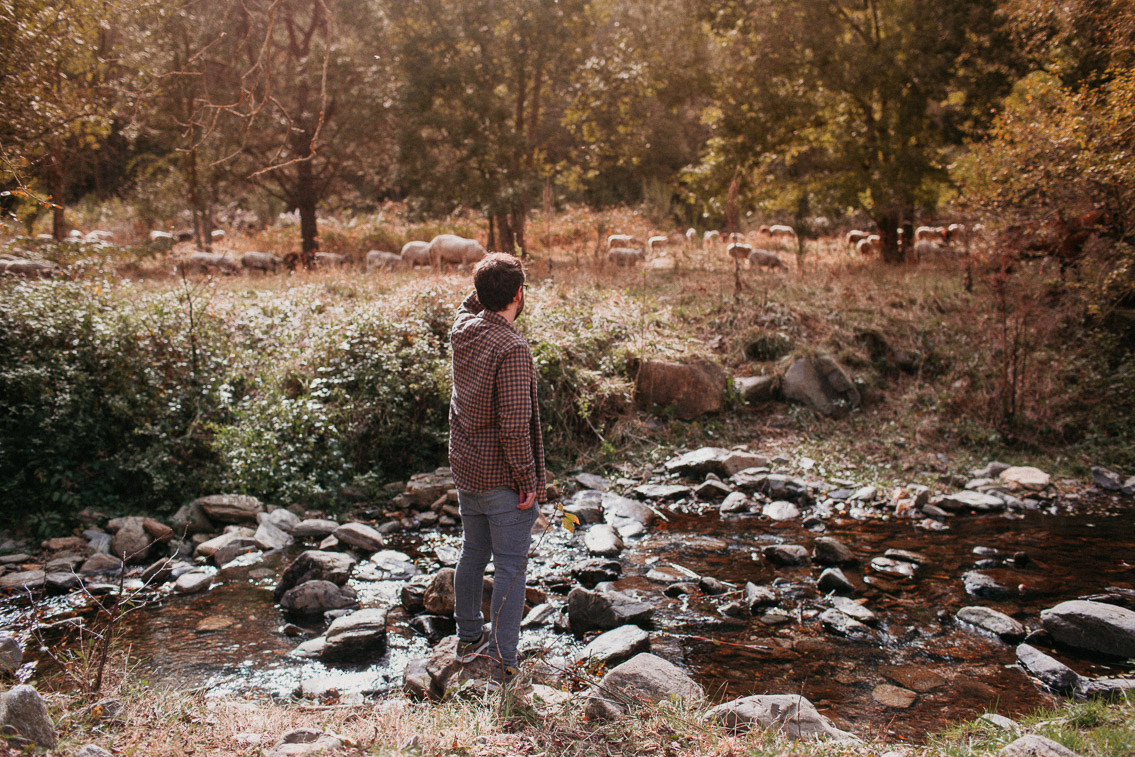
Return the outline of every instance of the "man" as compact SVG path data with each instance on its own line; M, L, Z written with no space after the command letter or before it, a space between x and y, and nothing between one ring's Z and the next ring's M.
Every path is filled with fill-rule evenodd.
M464 534L463 549L455 574L455 614L458 630L458 656L461 662L470 662L485 651L500 664L494 665L494 681L506 685L515 672L518 640L525 596L526 570L531 530L540 512L537 504L545 495L544 455L537 402L535 366L527 342L512 326L525 307L525 276L519 260L509 254L493 253L483 258L473 269L474 292L463 301L451 332L453 388L450 410L450 462L458 492ZM491 558L496 566L491 601L491 630L486 626L481 612L484 569Z

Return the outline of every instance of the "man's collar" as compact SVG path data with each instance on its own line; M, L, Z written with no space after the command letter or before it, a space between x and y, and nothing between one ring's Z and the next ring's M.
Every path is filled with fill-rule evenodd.
M503 325L513 329L512 324L505 318L497 312L486 309L482 311L481 316L484 320L500 325Z

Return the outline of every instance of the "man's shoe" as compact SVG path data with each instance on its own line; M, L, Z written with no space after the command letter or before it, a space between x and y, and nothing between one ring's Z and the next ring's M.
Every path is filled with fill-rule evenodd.
M482 628L481 634L477 639L470 641L458 640L457 653L457 658L460 663L465 664L472 662L487 648L491 640L491 634L489 628L486 626Z
M485 686L488 691L497 691L503 689L511 689L517 676L518 672L517 668L513 666L506 666L494 665L491 679Z

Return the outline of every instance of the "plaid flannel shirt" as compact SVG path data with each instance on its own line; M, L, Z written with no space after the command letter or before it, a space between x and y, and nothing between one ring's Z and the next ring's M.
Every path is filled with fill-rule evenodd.
M528 343L505 318L495 312L484 310L474 291L461 304L451 333L453 390L449 412L450 429L449 458L455 484L460 491L484 492L494 488L507 488L527 493L536 492L538 502L546 498L544 454L537 397L536 370Z

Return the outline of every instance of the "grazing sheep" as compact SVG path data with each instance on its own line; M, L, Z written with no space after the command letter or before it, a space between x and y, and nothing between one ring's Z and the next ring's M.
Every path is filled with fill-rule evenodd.
M614 249L617 246L624 247L633 243L633 236L624 234L611 234L607 239L607 246L608 250Z
M771 268L769 269L778 268L786 271L788 269L776 254L770 251L762 249L754 249L749 252L747 259L750 267Z
M915 242L913 249L914 259L920 259L925 256L953 253L952 249L947 243L931 240L920 240Z
M403 245L401 252L401 258L404 263L411 268L420 267L425 267L430 265L429 243L422 241L411 241Z
M729 244L726 249L727 255L734 260L740 262L744 262L749 259L750 254L753 252L754 248L748 244L734 241Z
M202 252L196 252L183 261L182 265L187 272L193 272L210 273L218 270L225 273L235 273L239 268L236 262L222 254Z
M942 227L919 226L915 231L915 241L936 241L947 242L946 229Z
M668 237L658 235L660 236L652 236L647 239L647 255L653 255L655 252L657 247L665 247L668 243Z
M874 254L878 254L882 252L882 241L880 236L876 234L872 234L856 243L855 249L857 254L863 256L868 256Z
M768 234L772 239L787 242L795 242L797 237L795 230L791 226L785 225L773 225L768 228Z
M45 278L51 276L59 270L55 264L47 261L37 260L15 259L0 262L0 273L30 278Z
M103 230L94 230L85 235L84 241L89 243L100 242L108 242L114 239L114 235L112 232Z
M695 229L691 227L687 229L685 233L686 243L688 248L693 248L696 242L697 233Z
M375 269L382 269L391 270L402 265L403 261L401 256L394 253L378 250L372 250L367 253L366 260L366 267L368 272Z
M946 238L948 242L960 241L964 243L967 239L967 228L964 224L954 223L948 226L946 230Z
M615 248L608 251L608 259L618 266L633 266L643 261L645 257L642 250L634 248Z
M858 230L853 230L848 232L845 238L846 240L846 244L850 249L854 250L859 241L867 238L870 235L866 232Z
M709 230L703 233L703 250L708 251L712 249L721 242L721 236L719 231L715 230Z
M283 265L283 260L273 254L264 252L253 251L244 254L240 259L241 266L250 271L258 270L265 272L276 272L279 267Z
M320 252L316 252L314 256L314 263L316 267L338 267L345 266L348 262L346 256L336 253Z
M436 270L447 264L461 266L478 261L486 255L486 250L480 243L475 240L451 234L443 234L435 237L429 244L429 256L431 264Z

